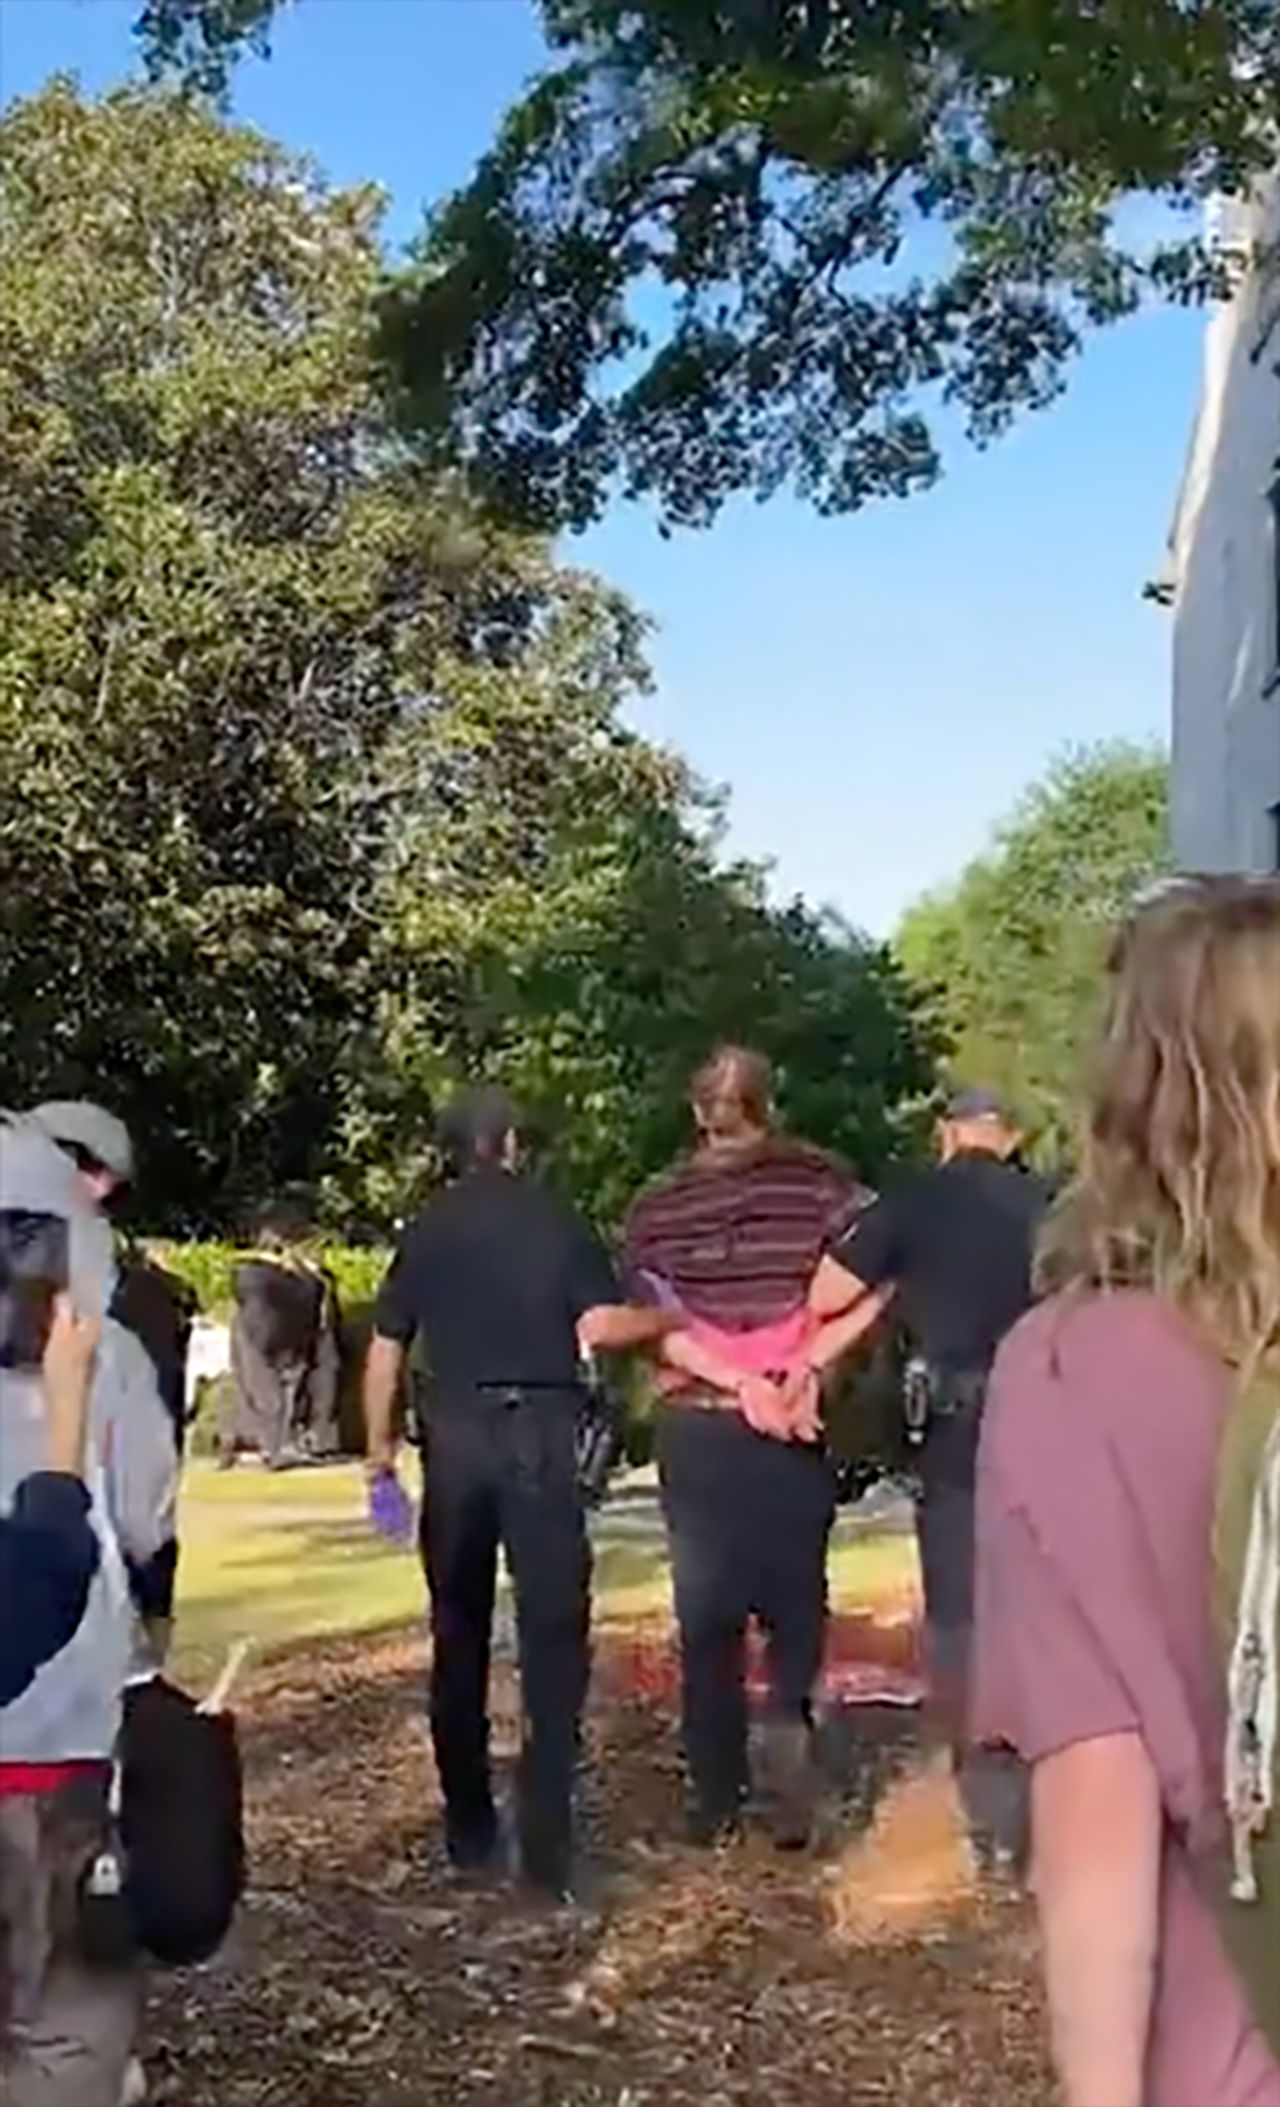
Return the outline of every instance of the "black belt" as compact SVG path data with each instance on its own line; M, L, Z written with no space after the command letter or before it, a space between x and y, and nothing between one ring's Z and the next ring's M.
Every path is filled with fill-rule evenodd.
M583 1395L584 1385L576 1379L554 1380L499 1379L479 1381L467 1386L479 1394L504 1398L517 1402L527 1395Z
M440 1412L475 1411L516 1413L523 1409L533 1412L560 1410L580 1411L591 1395L582 1383L567 1379L562 1381L492 1380L433 1384L426 1393L425 1406L427 1416Z

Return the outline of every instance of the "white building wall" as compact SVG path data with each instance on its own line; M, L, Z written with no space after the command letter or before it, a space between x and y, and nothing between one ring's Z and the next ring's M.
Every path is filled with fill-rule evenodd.
M1173 536L1173 851L1183 869L1273 871L1280 867L1280 274L1274 255L1264 268L1253 271L1233 300L1215 311L1208 328L1200 412ZM1279 184L1265 201L1240 217L1230 233L1268 246L1280 239Z

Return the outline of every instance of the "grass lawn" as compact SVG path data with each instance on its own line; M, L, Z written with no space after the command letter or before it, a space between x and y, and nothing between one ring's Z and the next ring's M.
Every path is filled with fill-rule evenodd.
M423 1615L423 1580L415 1555L379 1544L366 1525L362 1473L352 1465L273 1475L250 1463L226 1473L197 1461L187 1469L182 1501L177 1671L198 1684L211 1675L234 1640L249 1637L259 1655L325 1636L345 1637L411 1625ZM643 1481L625 1481L595 1524L597 1617L616 1622L665 1612L669 1599L665 1551L651 1491ZM870 1603L902 1594L914 1584L914 1553L902 1531L863 1529L846 1521L839 1527L830 1565L835 1602Z
M918 1714L843 1701L826 1718L827 1787L819 1849L778 1855L755 1822L734 1849L708 1857L681 1846L682 1777L668 1647L665 1554L652 1483L626 1479L595 1523L601 1640L591 1716L584 1835L598 1906L571 1917L525 1909L510 1885L461 1890L446 1878L439 1843L439 1792L422 1720L421 1577L414 1556L377 1545L364 1523L362 1475L353 1467L273 1477L250 1465L225 1476L194 1464L185 1491L179 1667L199 1689L229 1641L250 1635L269 1658L238 1693L248 1795L252 1887L224 1955L207 1969L154 1980L145 2048L155 2107L732 2107L767 2101L774 2107L1050 2107L1034 1943L1024 1913L976 1885L948 1777L920 1740ZM837 1606L898 1605L916 1577L900 1513L880 1523L842 1516L830 1564ZM495 1672L495 1739L503 1785L518 1738L518 1694L507 1658Z

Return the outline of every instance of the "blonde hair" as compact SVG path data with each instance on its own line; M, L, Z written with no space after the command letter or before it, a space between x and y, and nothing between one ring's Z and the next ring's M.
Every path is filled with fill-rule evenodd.
M1139 911L1118 938L1111 960L1111 994L1078 1175L1051 1216L1039 1253L1038 1280L1043 1291L1143 1286L1171 1298L1230 1363L1250 1372L1280 1348L1280 883L1234 879L1173 881Z
M732 1148L751 1144L770 1131L773 1116L770 1067L764 1056L738 1045L724 1045L717 1049L692 1080L690 1099L702 1143L713 1148Z

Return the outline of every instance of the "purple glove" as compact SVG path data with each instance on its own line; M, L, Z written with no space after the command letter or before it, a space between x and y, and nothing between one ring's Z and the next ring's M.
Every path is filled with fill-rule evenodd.
M682 1307L677 1293L665 1277L651 1270L644 1270L639 1273L638 1280L643 1289L646 1302L657 1309L679 1313Z
M383 1469L370 1481L368 1495L368 1514L372 1527L379 1536L391 1543L407 1544L411 1542L414 1534L414 1515L412 1505L393 1469Z

